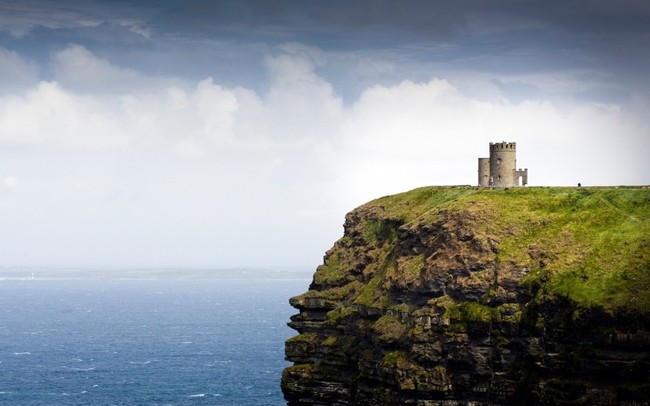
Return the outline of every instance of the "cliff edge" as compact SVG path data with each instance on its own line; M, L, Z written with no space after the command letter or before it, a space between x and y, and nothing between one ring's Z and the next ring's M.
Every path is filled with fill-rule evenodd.
M648 405L650 390L650 187L588 188L527 188L493 189L466 187L428 187L374 200L347 214L342 238L326 253L323 265L319 266L307 293L289 299L298 312L288 324L300 334L286 341L286 358L295 364L282 372L282 390L289 405L544 405L567 404L615 405Z

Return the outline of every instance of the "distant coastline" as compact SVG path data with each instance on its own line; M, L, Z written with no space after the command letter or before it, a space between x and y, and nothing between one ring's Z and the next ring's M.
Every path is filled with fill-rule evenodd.
M307 267L299 268L257 269L237 268L123 268L118 269L35 267L6 267L0 269L0 281L7 280L238 280L255 279L294 280L311 279L314 270Z

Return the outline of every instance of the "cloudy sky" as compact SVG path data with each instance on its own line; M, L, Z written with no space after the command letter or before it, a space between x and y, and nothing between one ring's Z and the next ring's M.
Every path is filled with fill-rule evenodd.
M650 3L645 0L598 0L316 1L100 0L76 1L0 0L0 266L110 267L316 267L333 241L341 236L344 213L370 199L426 185L477 184L477 157L488 155L488 142L517 141L519 167L528 167L531 186L650 184L650 126Z

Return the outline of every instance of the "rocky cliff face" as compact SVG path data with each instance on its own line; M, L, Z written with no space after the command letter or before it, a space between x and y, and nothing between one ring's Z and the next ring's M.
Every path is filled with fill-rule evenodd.
M512 405L539 404L646 405L650 396L650 188L537 188L489 190L466 187L424 188L370 202L346 215L344 236L327 253L307 292L289 301L299 311L288 324L300 333L286 342L286 358L294 363L282 375L282 388L289 405Z

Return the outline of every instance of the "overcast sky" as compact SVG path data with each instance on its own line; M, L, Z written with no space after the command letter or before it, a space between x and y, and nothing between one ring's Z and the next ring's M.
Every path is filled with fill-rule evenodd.
M368 200L426 185L477 184L477 157L488 156L488 142L517 141L518 166L529 168L530 186L650 184L650 2L643 0L600 0L312 1L104 0L72 1L0 0L0 266L129 267L315 267L335 240L340 237L345 213Z

